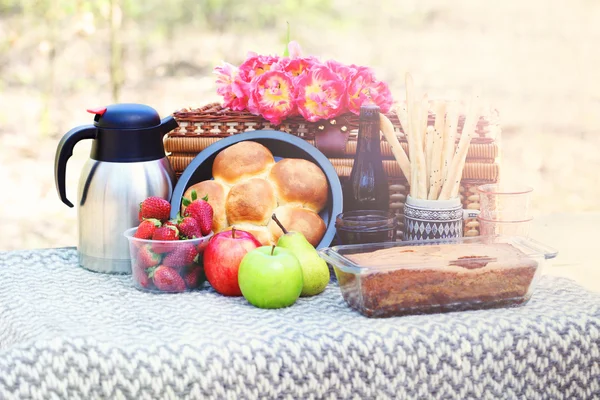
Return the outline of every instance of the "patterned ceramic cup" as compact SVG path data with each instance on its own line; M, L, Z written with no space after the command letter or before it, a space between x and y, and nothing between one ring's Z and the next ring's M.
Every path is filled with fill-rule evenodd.
M426 200L413 198L409 195L406 200L404 210L404 240L427 240L463 237L463 220L471 218L476 218L479 213L479 210L463 210L460 198L445 200Z

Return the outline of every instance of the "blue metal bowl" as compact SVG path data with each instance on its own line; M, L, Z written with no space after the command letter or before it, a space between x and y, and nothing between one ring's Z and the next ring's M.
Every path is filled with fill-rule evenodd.
M336 216L342 212L343 203L342 190L340 180L332 164L319 150L302 139L288 133L271 130L261 130L237 134L220 140L208 147L195 157L183 172L176 185L171 200L171 218L175 218L180 208L182 197L188 187L202 181L212 179L212 166L215 158L220 151L234 144L244 141L255 141L267 147L272 153L277 161L283 158L297 158L309 160L320 167L328 180L329 188L328 204L320 213L327 227L326 231L317 248L329 247L336 233L335 222Z

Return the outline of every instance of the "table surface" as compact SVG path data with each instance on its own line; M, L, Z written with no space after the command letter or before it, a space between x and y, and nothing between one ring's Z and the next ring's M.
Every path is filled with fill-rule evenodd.
M0 253L0 398L219 398L409 398L435 397L459 399L474 398L600 398L600 294L587 290L571 279L552 275L572 275L584 284L595 261L566 246L564 238L572 230L568 227L558 234L553 224L562 219L539 220L532 237L557 248L562 254L541 279L532 299L523 307L380 319L368 319L348 308L334 282L318 297L301 299L292 307L280 310L263 310L252 307L242 298L222 297L209 288L194 293L156 295L132 289L130 277L97 274L78 268L75 249L54 249ZM591 218L568 219L573 226L590 224ZM537 236L535 230L548 230L545 237Z
M596 212L588 213L568 213L547 215L534 219L531 233L531 237L549 246L553 247L559 251L558 256L544 272L544 274L565 277L575 280L579 284L588 289L600 293L600 247L597 242L600 235L600 213Z

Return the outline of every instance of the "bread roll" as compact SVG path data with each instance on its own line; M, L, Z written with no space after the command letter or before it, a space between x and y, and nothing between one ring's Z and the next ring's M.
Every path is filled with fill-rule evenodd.
M321 169L314 163L301 159L284 159L276 163L272 154L267 148L256 142L247 141L238 143L223 150L216 156L213 165L213 180L198 183L187 189L183 197L191 198L191 191L195 189L199 199L208 194L208 201L214 209L213 230L216 233L234 228L250 232L264 245L275 245L282 232L270 218L274 211L287 230L301 232L313 246L318 245L326 231L326 224L318 214L327 204L329 189L327 180ZM182 212L186 209L182 205Z
M264 179L258 178L254 178L239 183L232 187L227 197L225 208L228 221L230 225L245 223L261 226L266 226L271 217L273 211L277 206L277 200L272 185Z
M258 177L266 177L275 162L273 155L266 147L256 142L248 141L244 141L233 145L221 151L214 160L212 173L215 180L220 181L230 186L246 179Z
M229 188L222 184L213 180L208 180L193 185L186 190L183 197L191 200L191 192L196 189L198 200L208 195L208 203L213 207L213 219L212 230L216 233L221 231L228 227L228 223L225 211L225 204ZM181 211L182 215L185 210L185 206L182 205Z
M316 213L310 210L288 206L282 206L273 211L286 230L291 231L299 232L303 234L311 245L316 247L321 240L326 230L326 225L322 218ZM276 242L283 233L276 223L272 219L267 226L273 237Z
M279 205L288 205L306 208L318 213L325 207L328 197L328 184L326 176L320 168L312 162L302 159L283 159L273 166L269 175L269 179L272 183L275 189Z

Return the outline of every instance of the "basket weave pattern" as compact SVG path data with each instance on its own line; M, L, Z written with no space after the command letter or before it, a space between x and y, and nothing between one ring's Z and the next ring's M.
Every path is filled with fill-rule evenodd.
M352 113L342 115L330 121L309 122L298 116L291 117L276 126L260 117L247 112L241 112L225 109L218 103L213 103L197 109L182 109L173 114L180 126L169 133L165 141L165 147L177 176L181 174L197 154L220 139L245 132L264 129L272 129L287 132L304 139L312 145L316 145L316 139L326 124L335 124L349 133L342 156L324 153L330 160L342 180L350 175L357 144L358 117ZM464 207L471 209L479 209L479 199L475 188L481 184L497 182L500 174L498 161L500 153L500 128L497 110L489 110L480 118L468 152L461 182L460 192ZM398 215L400 223L400 238L403 225L403 212L406 196L409 192L407 181L393 157L389 144L382 139L381 146L384 168L388 176L390 191L390 209ZM395 114L388 114L403 148L408 154L408 147L400 122ZM475 236L479 234L479 227L476 220L467 220L464 227L464 236ZM457 141L460 136L464 122L464 115L460 115L457 133ZM433 125L436 116L430 112L428 125Z

